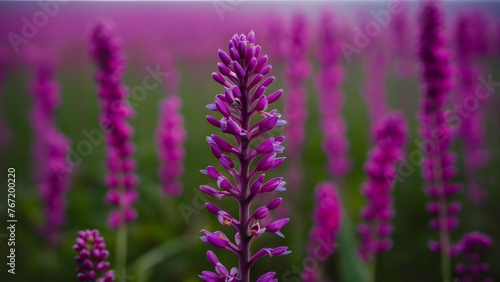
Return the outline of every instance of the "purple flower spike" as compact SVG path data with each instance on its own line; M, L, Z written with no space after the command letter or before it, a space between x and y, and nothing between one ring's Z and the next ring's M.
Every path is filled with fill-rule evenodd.
M79 281L88 282L111 282L115 280L115 275L113 270L109 270L110 264L107 260L109 253L105 247L104 238L100 236L98 230L85 230L83 231L79 231L76 243L72 248L79 254L75 257L75 261L79 264L77 277Z
M128 91L126 87L121 84L121 78L123 74L124 62L121 51L121 46L118 38L114 36L111 27L107 23L99 22L94 27L91 33L91 55L98 69L95 79L98 84L98 95L101 101L101 122L105 130L105 138L107 142L107 157L108 173L106 183L108 187L108 203L116 208L109 213L108 224L110 228L117 229L136 218L136 212L133 206L138 197L131 197L129 201L124 200L127 194L136 194L137 178L135 174L135 164L132 155L135 150L131 140L133 132L127 121L134 112L127 101ZM119 198L117 201L109 199Z
M438 206L438 212L435 216L436 220L431 225L439 230L439 242L431 242L429 246L432 250L441 252L441 268L443 280L451 281L451 273L450 256L451 248L449 231L457 226L456 214L449 214L447 206L450 197L459 191L458 186L451 181L455 175L454 164L454 156L450 151L452 135L452 130L447 122L444 105L448 98L448 94L451 86L449 59L450 55L443 32L443 27L445 20L440 7L433 1L429 1L424 4L420 14L421 26L419 53L421 64L421 70L422 96L420 104L420 111L418 115L420 122L420 138L428 144L424 147L424 160L422 164L423 177L427 184L426 192ZM436 143L436 135L440 139Z
M391 113L379 120L374 129L373 135L376 143L376 147L370 151L365 167L368 177L362 189L362 192L369 202L362 211L362 215L364 222L360 224L358 229L361 237L359 254L362 260L366 262L372 260L377 254L388 250L391 246L388 236L392 230L390 222L394 214L392 207L392 199L391 195L392 185L395 176L396 166L398 158L402 156L404 146L408 133L407 127L401 113Z
M342 213L341 202L335 184L326 182L319 185L316 189L316 199L315 201L316 205L314 213L314 225L310 233L310 242L307 248L308 255L311 257L321 257L322 261L326 259L335 252L335 240L340 228ZM317 274L308 268L302 274L303 281L310 282L321 281L317 279Z
M69 186L68 175L70 167L66 159L68 149L70 145L69 141L63 134L59 132L55 126L54 119L55 111L61 102L60 99L58 84L54 81L54 65L46 60L35 63L36 70L36 74L31 84L31 90L34 100L34 106L31 118L35 133L35 141L33 145L33 151L36 163L35 172L39 193L43 201L46 218L46 221L43 232L47 239L53 244L57 243L58 237L58 229L63 225L65 220L66 192Z
M178 78L170 60L167 60L167 69L169 74L166 79L167 96L161 104L159 125L156 131L157 145L161 164L158 173L161 180L163 191L166 195L177 197L182 193L182 185L179 180L184 170L183 161L185 154L183 144L186 139L186 132L183 125L184 121L183 117L180 112L181 100L177 93Z
M334 176L344 176L350 171L350 161L347 155L349 148L349 143L346 137L346 126L342 116L341 110L344 102L344 96L340 88L340 85L344 76L344 72L340 62L341 58L338 41L334 26L332 14L325 12L320 19L320 29L319 33L320 39L320 45L317 52L317 56L321 66L318 76L315 82L319 93L319 107L321 118L321 127L323 135L322 147L328 159L328 169L330 174Z
M485 137L483 123L484 113L479 109L468 112L468 116L462 119L460 130L461 137L464 148L464 170L466 175L467 187L467 191L472 202L477 205L482 205L485 201L486 193L480 184L480 171L487 161L487 153L484 147ZM458 63L458 104L462 104L475 94L477 81L478 71L474 64L474 57L476 49L475 42L475 36L480 30L476 30L474 25L477 20L475 15L461 13L458 18L456 30L457 57Z
M276 110L268 110L269 105L277 100L283 91L281 89L266 96L265 90L274 81L273 77L264 78L271 69L266 55L260 56L260 46L255 43L255 35L252 30L248 35L234 35L230 41L228 53L219 49L219 56L221 60L218 64L219 73L213 73L212 76L215 81L225 87L224 94L218 94L214 103L206 107L221 114L220 120L213 116L207 117L207 121L235 140L231 142L213 134L206 139L214 156L218 159L220 166L232 176L232 181L222 174L215 167L209 166L201 172L217 182L217 186L200 185L201 192L220 200L225 197L233 198L239 205L239 216L235 217L211 203L206 204L207 209L216 216L221 225L236 228L235 244L220 231L212 232L203 230L201 240L208 244L234 252L238 257L238 268L234 268L229 271L220 264L212 252L207 253L209 261L215 266L216 272L204 271L200 277L203 281L233 281L250 282L250 268L257 260L266 255L273 256L282 256L290 253L287 247L263 248L253 254L250 247L251 240L260 236L267 231L282 236L281 229L288 223L289 219L281 219L264 226L270 210L278 208L282 202L281 198L274 199L265 206L261 206L251 210L251 203L259 194L275 191L284 191L285 182L279 177L265 181L265 174L260 174L281 165L285 159L277 155L283 153L284 147L280 145L284 140L283 136L264 139L257 138L272 131L275 127L285 124ZM258 281L276 281L272 272L259 277Z
M485 261L486 254L491 250L494 241L488 236L476 231L464 235L461 241L456 244L456 248L460 254L467 262L466 264L462 263L456 263L455 270L460 280L458 281L482 281L486 282L489 281L494 282L492 278L487 277L490 267Z
M292 17L288 38L289 37L288 47L286 54L285 79L288 94L285 98L285 116L290 123L285 129L287 138L286 144L288 148L287 154L290 158L290 166L287 172L287 177L294 192L293 198L297 200L300 196L303 176L302 173L301 160L305 137L305 124L307 117L307 111L306 107L307 101L307 93L305 85L307 79L310 73L310 63L308 58L309 44L308 31L309 27L305 15L298 13Z

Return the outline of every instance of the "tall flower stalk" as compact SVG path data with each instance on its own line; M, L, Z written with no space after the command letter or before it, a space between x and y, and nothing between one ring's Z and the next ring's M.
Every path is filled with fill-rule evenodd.
M485 136L483 125L483 113L479 108L468 113L462 120L460 131L464 149L464 170L466 174L467 187L467 191L472 202L477 205L483 204L485 199L485 192L480 183L480 172L487 160L487 153L484 147ZM458 18L456 30L456 34L458 74L458 103L463 104L471 97L475 96L476 78L478 75L478 71L474 64L474 55L477 49L474 35L477 31L474 26L475 18L467 14L461 13Z
M431 197L431 201L428 205L428 210L435 218L430 221L431 228L439 231L439 242L433 241L429 242L429 249L441 253L441 265L442 277L444 281L451 281L451 273L450 258L451 254L450 231L457 227L458 223L457 214L460 208L459 203L449 203L449 198L460 191L460 187L451 181L456 173L454 166L456 157L450 150L452 138L452 130L447 123L444 106L447 101L451 84L450 79L449 52L445 45L445 39L443 33L444 17L436 2L430 1L425 3L421 12L421 19L420 49L419 53L421 64L421 79L423 95L420 104L420 111L418 116L420 121L420 137L425 141L424 152L425 157L422 166L423 177L426 182L426 193Z
M67 164L66 157L69 145L69 140L55 128L54 114L61 101L58 84L54 79L54 63L44 60L39 60L33 63L36 73L30 87L34 100L34 106L31 115L32 122L35 133L35 141L33 145L33 151L35 163L35 176L40 195L43 200L46 220L43 232L49 242L53 244L57 243L58 239L58 230L64 224L65 218L66 194L69 185L68 174L62 173L58 169L59 165Z
M344 76L344 72L340 62L340 52L338 42L335 32L335 28L332 14L326 12L320 17L319 44L319 48L317 55L320 65L320 70L316 82L316 86L319 91L319 107L321 118L321 127L323 135L323 150L327 156L329 173L334 176L339 177L343 176L348 173L350 166L350 161L347 155L349 148L349 143L346 137L346 126L342 116L341 110L344 102L344 96L341 90L340 85Z
M302 150L305 138L305 122L307 118L307 111L306 107L307 99L307 93L305 87L305 81L310 72L310 64L307 57L308 51L308 27L305 16L301 14L297 14L292 18L291 29L289 35L288 49L286 51L286 58L285 79L288 92L285 101L285 117L290 121L290 125L286 127L288 154L289 160L291 165L288 177L290 184L296 192L295 196L298 197L298 194L302 176L300 164L301 160Z
M113 270L109 270L110 264L107 260L109 253L106 248L104 238L100 235L98 230L84 230L78 232L78 236L76 240L76 244L72 248L79 254L75 257L75 261L80 265L77 269L77 277L79 281L90 282L113 282L115 279L115 275Z
M392 47L395 63L396 75L402 78L408 78L414 74L414 69L413 65L415 57L413 51L412 42L415 36L413 23L409 12L410 8L407 2L401 2L401 11L394 15L394 23L389 25L392 27L391 33Z
M314 213L314 225L310 235L310 242L307 249L308 256L324 261L335 252L335 240L339 231L341 223L342 213L341 201L335 184L326 182L320 184L316 189L316 205ZM321 273L313 271L316 269L305 269L302 275L303 281L309 282L324 281L320 279Z
M276 191L284 191L285 182L279 177L265 181L265 172L282 165L284 157L276 157L285 149L280 145L284 140L284 136L270 137L262 141L259 137L286 123L276 110L267 110L268 106L278 100L283 93L281 89L265 96L265 90L276 79L272 76L265 78L272 68L268 63L267 55L261 55L261 47L255 43L255 35L252 30L248 35L234 35L230 41L228 53L219 49L218 55L221 61L217 64L219 71L212 73L213 79L224 87L224 93L216 95L215 103L207 105L208 109L220 113L222 118L207 116L207 121L225 134L233 137L234 143L229 142L214 134L206 138L210 149L221 165L232 177L233 182L211 165L201 171L216 182L218 188L207 185L199 186L202 192L219 200L226 196L238 202L239 214L235 217L211 203L206 204L207 209L216 216L221 225L234 228L236 233L233 242L221 231L211 232L203 229L201 240L206 243L233 252L238 258L238 266L229 271L218 260L212 251L207 252L208 261L215 266L216 272L203 271L200 277L203 281L233 281L250 282L250 268L259 259L265 256L281 256L290 253L288 247L264 248L255 252L251 251L251 241L266 232L284 236L280 231L288 222L288 218L278 219L264 226L261 221L268 216L269 212L280 206L282 199L277 197L264 206L252 207L252 201L261 194ZM274 277L275 272L268 272L255 281L278 281Z
M362 92L366 102L370 119L374 124L388 112L389 105L388 104L388 97L385 86L388 69L388 58L384 51L378 50L371 50L371 51L367 59L363 61L365 77L364 78L364 83L362 87Z
M133 131L127 121L134 113L127 100L128 90L121 82L124 66L124 59L121 52L121 46L119 39L115 37L109 24L100 21L94 26L91 36L91 54L98 68L95 78L98 84L98 95L100 99L101 116L100 121L105 131L105 139L107 143L107 161L108 173L105 181L108 188L106 199L109 204L114 207L108 218L108 226L113 229L118 229L117 236L117 265L120 269L125 266L126 256L126 224L136 219L137 215L133 205L137 200L138 196L136 189L138 180L135 174L135 162L132 156L135 150L134 146L131 141Z
M362 188L362 194L367 198L368 202L361 212L363 222L359 225L358 230L361 236L359 253L361 259L365 262L372 262L375 267L376 255L390 249L392 245L391 241L389 237L392 231L392 226L391 221L394 216L393 201L391 194L393 186L393 181L396 175L396 167L398 159L403 155L404 145L408 134L408 130L402 114L397 112L393 112L388 114L377 123L374 127L373 134L373 138L376 144L375 148L370 151L368 157L365 167L368 177Z
M180 112L181 100L177 93L178 85L178 74L176 73L170 60L168 59L167 68L169 74L166 79L166 85L167 95L160 106L160 118L158 127L156 133L159 155L161 165L158 172L162 185L163 192L167 195L176 197L182 193L182 185L179 179L184 170L183 162L185 154L183 144L186 138L186 132L184 128L184 119Z

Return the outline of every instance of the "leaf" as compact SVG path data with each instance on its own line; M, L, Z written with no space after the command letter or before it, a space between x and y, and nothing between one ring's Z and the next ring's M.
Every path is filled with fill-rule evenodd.
M159 263L172 257L176 255L186 249L188 247L184 239L180 236L166 242L154 248L148 252L144 254L133 262L130 267L133 271L138 277L137 281L148 281L148 277L150 272L149 270Z
M357 249L357 240L355 240L355 233L353 229L352 223L348 215L349 214L343 213L342 226L339 235L339 239L340 245L338 249L339 255L339 260L341 272L341 281L368 281L368 274L362 262L360 261L356 251Z

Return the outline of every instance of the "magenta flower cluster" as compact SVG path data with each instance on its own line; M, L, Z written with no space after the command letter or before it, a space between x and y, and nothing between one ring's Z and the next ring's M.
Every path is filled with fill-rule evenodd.
M420 53L423 97L421 101L419 117L420 121L420 135L423 140L434 140L439 137L439 143L427 142L424 151L425 158L422 164L423 177L427 183L425 191L432 199L428 206L428 210L434 217L429 224L432 228L440 231L440 242L433 241L429 243L429 248L435 251L441 251L444 256L449 256L451 249L449 231L458 226L457 214L460 209L459 203L449 203L449 198L460 191L458 184L451 182L456 174L454 166L456 157L450 150L452 138L452 130L447 122L444 105L447 101L451 84L450 79L449 52L445 45L445 39L442 33L443 19L440 8L433 2L427 2L423 8L421 16L422 26L420 41Z
M307 251L308 255L318 259L325 260L334 253L336 249L335 245L335 241L341 225L342 213L341 201L335 184L326 182L320 184L316 189L315 195L316 193L314 216L314 225L310 234L310 242ZM318 274L313 271L313 269L306 269L302 275L303 281L310 282L321 281L317 278Z
M221 166L227 173L223 173L211 165L201 171L217 183L217 187L202 184L199 189L206 194L219 200L225 197L235 200L239 206L238 216L234 216L211 203L206 203L206 208L217 217L220 224L235 229L234 242L221 231L212 232L202 229L202 241L213 246L233 252L238 258L238 267L227 271L210 250L207 254L209 261L214 265L216 272L204 271L199 277L204 281L234 281L249 282L251 265L264 256L281 256L291 253L286 246L274 248L263 248L255 252L251 250L251 241L266 232L282 236L281 229L289 222L287 217L263 224L263 220L268 216L270 211L280 207L282 198L275 198L267 204L251 210L251 203L260 194L284 190L285 183L281 177L276 177L266 181L265 176L266 172L281 165L285 158L277 156L285 150L281 144L284 140L284 136L260 138L275 128L286 123L276 110L268 110L268 106L279 99L284 91L278 90L268 95L265 94L267 87L276 79L272 76L265 78L272 68L268 63L268 55L261 55L261 46L255 43L255 35L252 30L248 35L234 35L229 42L228 53L219 50L218 72L212 73L213 79L224 87L224 93L216 95L215 103L207 105L207 109L220 113L222 117L207 116L207 121L234 140L230 142L214 134L206 138L213 155L218 159ZM268 272L256 280L260 282L275 281L273 272ZM227 176L231 176L232 182Z
M466 259L467 263L459 263L455 266L455 270L461 282L471 282L475 281L488 282L493 282L494 280L487 276L490 269L489 265L484 262L487 254L491 249L493 244L492 239L488 236L476 231L465 234L463 237L457 244L458 250L462 257Z
M65 218L66 194L69 184L68 174L63 170L67 163L66 156L70 144L68 139L61 133L55 127L54 119L55 111L61 102L58 85L54 79L54 64L48 61L41 60L35 63L36 73L31 85L31 90L34 100L34 107L31 114L31 118L35 133L35 141L33 147L35 159L35 172L37 184L44 206L46 221L43 232L47 239L52 243L58 242L58 230L64 224Z
M186 132L184 128L184 120L180 112L180 108L182 102L180 98L177 94L177 76L170 65L169 70L169 75L167 79L167 89L170 90L160 107L160 118L158 127L156 131L156 135L158 147L158 151L161 164L158 173L161 180L163 192L167 195L172 196L179 196L182 192L182 185L179 179L184 170L183 162L185 155L183 144L186 139Z
M108 187L107 202L116 208L110 212L108 223L111 228L117 228L135 219L137 215L133 205L138 199L136 188L138 180L134 172L136 164L132 156L135 150L134 146L131 141L133 130L126 121L133 115L133 111L127 101L128 89L120 83L124 67L124 59L121 53L121 46L118 38L114 36L110 25L101 21L94 26L91 36L91 43L92 47L91 54L98 68L95 78L99 85L98 94L101 101L101 116L100 121L105 131L105 137L107 144L107 160L108 174L105 181Z
M320 19L320 29L319 33L320 39L317 55L320 65L320 71L316 80L316 86L319 92L319 108L321 116L321 127L323 135L322 147L328 159L328 168L330 173L334 176L342 176L348 173L351 165L347 153L349 149L349 143L346 136L346 126L342 116L342 107L344 103L344 97L340 85L343 80L344 72L340 62L340 51L332 14L325 12Z
M396 165L399 159L403 154L404 146L408 133L407 127L401 113L393 112L380 119L374 128L373 135L376 145L376 147L370 151L365 167L369 179L363 184L362 193L368 200L368 204L361 210L361 215L364 220L359 226L358 230L361 236L359 253L362 261L371 261L377 254L389 250L392 244L389 236L392 231L392 226L390 222L394 215L394 211L392 205L393 200L391 194L393 186L393 181L396 175Z
M110 264L107 260L109 253L106 249L104 238L100 236L98 230L85 230L78 232L78 236L76 239L76 243L72 248L79 254L75 257L75 261L80 265L77 269L77 277L79 281L90 282L111 282L115 280L115 275L113 270L109 270Z

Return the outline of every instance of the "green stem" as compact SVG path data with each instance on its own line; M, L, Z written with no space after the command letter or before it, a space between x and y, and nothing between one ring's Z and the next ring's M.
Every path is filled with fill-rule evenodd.
M375 255L372 260L367 266L368 266L369 280L371 282L375 282L376 280L376 274L377 260L377 256Z
M52 274L53 275L59 273L57 272L58 266L58 262L56 252L55 245L46 245L45 248L44 252L43 259L44 266L48 273Z
M347 194L348 190L344 186L344 189L340 188L338 189L342 204L342 218L341 227L339 231L339 246L337 250L338 251L341 276L340 281L369 281L367 270L362 264L358 257L356 250L357 243L356 239L355 229L351 221L346 204Z
M117 230L116 239L116 256L117 254L116 261L116 271L118 271L121 273L126 273L126 268L125 270L126 265L127 247L127 228L126 224L124 224Z
M239 277L241 282L250 282L250 267L249 262L251 254L250 247L250 243L251 237L246 233L248 232L250 223L247 222L250 216L250 202L251 200L249 192L249 184L251 180L249 174L250 165L249 154L249 149L250 141L246 135L241 137L241 154L239 158L240 167L241 197L239 200L239 217L240 225L238 230L241 238L241 246L238 254L239 266ZM241 119L242 128L248 132L250 128L250 117L249 110L250 106L248 101L249 97L249 91L245 86L240 88L242 95L241 102L242 106ZM241 85L247 85L245 80Z
M441 186L441 191L439 199L439 216L440 226L439 233L441 252L441 263L442 277L444 282L451 282L451 274L450 253L450 239L449 233L445 224L448 222L447 211L447 205L446 200L444 196L443 186Z
M441 257L441 261L442 271L443 282L451 282L451 268L449 254L442 251ZM447 234L445 234L446 238L441 240L441 241L445 240L449 240Z
M291 204L289 207L294 219L294 224L292 225L293 231L294 236L292 238L292 242L294 258L297 261L303 258L305 253L304 244L303 246L304 238L304 216L302 208L292 208L295 207L301 207L302 201L301 202L302 193L301 189L303 181L302 174L298 176L290 176L286 179L292 179L292 177L297 177L297 181L290 182L289 186L293 192L291 196ZM302 173L302 168L300 165L300 159L295 160L291 160L291 166L288 175L290 175L290 171L297 173Z
M451 275L450 248L450 236L449 231L447 228L448 218L447 205L447 201L444 189L445 182L441 177L430 182L438 189L438 202L439 208L438 212L439 228L439 237L441 252L441 264L442 278L444 282L452 282ZM434 175L443 176L443 168L441 163L442 153L438 145L437 148L437 153L430 158L433 163L434 171ZM439 128L438 122L436 120L437 127L435 128Z

